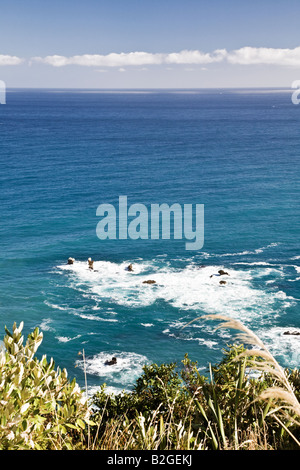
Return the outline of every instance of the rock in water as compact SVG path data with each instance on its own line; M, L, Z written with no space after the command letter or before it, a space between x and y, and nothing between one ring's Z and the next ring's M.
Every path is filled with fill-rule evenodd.
M118 358L114 357L109 361L107 360L105 363L105 365L115 365L117 363L117 359Z
M88 261L89 269L93 270L93 265L94 263L91 258L88 258Z
M229 275L229 273L224 271L225 270L220 270L217 272L221 275Z

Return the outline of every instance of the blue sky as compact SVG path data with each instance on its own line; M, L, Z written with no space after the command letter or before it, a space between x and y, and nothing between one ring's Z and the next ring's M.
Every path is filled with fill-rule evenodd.
M300 0L294 0L205 0L138 0L71 0L0 0L0 78L10 87L147 88L249 87L253 86L290 87L292 81L300 79Z

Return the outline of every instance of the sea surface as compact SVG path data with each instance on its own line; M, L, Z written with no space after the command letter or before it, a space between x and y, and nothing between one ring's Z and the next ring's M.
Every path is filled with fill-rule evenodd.
M90 391L106 382L109 391L131 390L144 365L151 363L176 362L179 370L185 354L198 363L199 371L205 374L210 363L215 364L223 358L223 348L234 342L234 331L216 330L217 322L201 318L184 328L191 321L207 314L222 314L239 320L257 334L284 367L300 367L300 336L283 334L288 331L300 332L299 173L300 139L300 107L292 104L291 93L281 90L29 90L14 89L7 92L7 105L0 105L1 257L0 284L0 331L3 338L5 325L11 330L14 322L24 321L24 336L38 326L45 337L37 354L53 357L57 366L64 369L84 387L84 368ZM119 196L127 196L128 205L137 204L204 204L204 246L199 250L186 250L185 239L99 239L95 231L100 218L96 214L99 204L110 204L117 208ZM113 355L118 358L115 366L104 365ZM94 259L94 271L88 270L87 257ZM230 275L209 277L221 269ZM69 257L75 257L74 265L66 265ZM156 284L142 284L147 279L155 280ZM135 271L125 270L131 262ZM219 285L220 278L227 284Z

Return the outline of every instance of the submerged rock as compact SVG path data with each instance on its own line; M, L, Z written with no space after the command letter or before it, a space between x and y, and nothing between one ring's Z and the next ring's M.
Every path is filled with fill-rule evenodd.
M154 284L157 282L154 280L147 280L142 282L145 284Z

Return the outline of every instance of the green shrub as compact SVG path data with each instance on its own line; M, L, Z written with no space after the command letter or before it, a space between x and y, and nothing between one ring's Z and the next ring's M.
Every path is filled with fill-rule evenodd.
M14 323L12 334L6 329L4 340L4 347L0 353L0 449L69 449L74 448L82 442L83 431L89 422L89 412L86 398L75 381L68 381L66 370L55 369L53 360L47 361L46 356L39 360L34 356L44 337L37 328L29 335L24 346L22 333L23 323L18 327Z
M85 395L75 380L69 381L66 370L55 369L53 358L48 362L45 355L39 360L34 356L44 337L37 328L29 334L25 344L22 334L23 323L18 327L14 323L12 333L6 329L3 348L0 352L0 449L8 450L15 449L80 449L129 450L147 449L170 450L177 449L299 449L300 385L299 369L283 370L256 336L244 328L245 335L252 336L253 342L260 348L247 350L243 346L231 345L224 352L223 359L215 366L209 366L209 376L200 375L196 364L185 355L180 372L175 363L145 366L132 391L116 395L107 395L104 384L92 398L89 406ZM234 322L233 327L241 328L240 323Z
M157 364L145 365L143 368L143 374L137 380L132 392L129 392L116 395L107 395L105 391L105 385L94 396L92 400L93 407L97 410L93 419L101 419L102 427L108 421L115 418L125 416L129 419L134 419L140 414L147 416L159 409L159 414L166 418L170 413L177 420L183 419L187 411L189 398L188 392L183 384L179 374L175 369L176 363L158 365Z
M145 445L145 441L141 440L141 422L144 426L142 435L151 449L178 449L179 435L189 436L189 444L184 440L179 443L187 448L224 449L262 448L267 449L298 448L297 441L299 426L292 419L293 415L289 414L280 425L273 409L280 410L280 405L276 399L260 399L264 392L277 388L277 379L270 373L262 373L253 376L252 370L253 358L250 354L244 355L246 351L243 346L232 345L227 348L220 363L210 368L208 377L201 375L197 369L197 362L192 362L186 354L181 372L176 371L176 363L144 366L142 376L138 379L132 392L116 395L106 395L104 386L93 398L93 403L97 408L93 420L98 422L97 438L100 437L102 449L104 445L103 436L108 439L109 445L116 445L117 436L122 436L124 446L131 442L132 448L141 442ZM299 392L299 372L295 370L291 373L286 372L297 394ZM262 368L265 362L261 359ZM146 422L149 428L144 429ZM113 433L115 438L111 439Z

